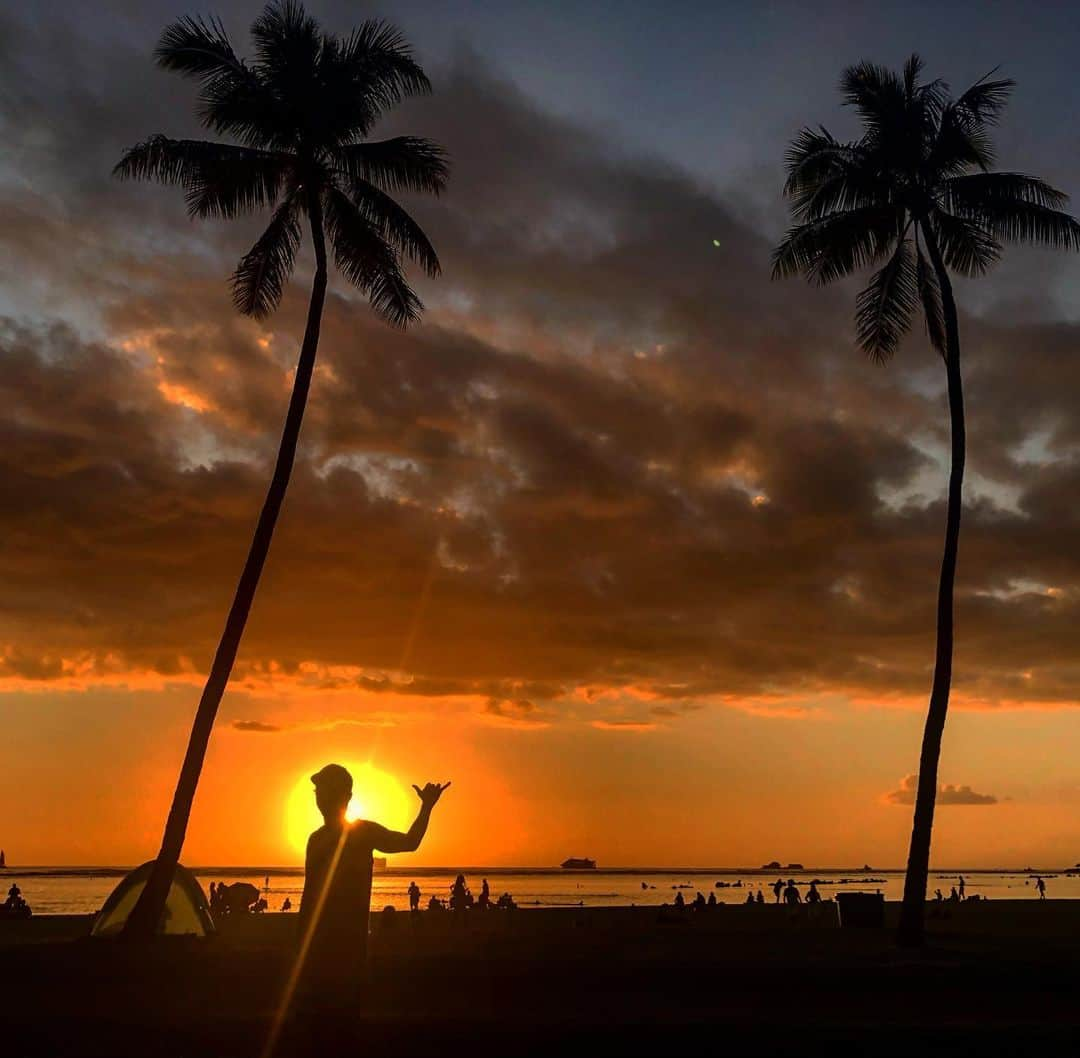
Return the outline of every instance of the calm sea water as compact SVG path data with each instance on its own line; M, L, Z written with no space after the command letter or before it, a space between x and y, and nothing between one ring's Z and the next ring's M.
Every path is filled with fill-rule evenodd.
M487 877L493 899L509 891L520 906L600 906L657 905L672 901L680 888L688 902L699 890L706 895L712 890L723 903L744 903L748 893L762 889L767 900L773 901L771 886L779 872L737 871L726 869L642 870L626 869L571 872L554 869L463 868L470 887L478 895L482 878ZM0 871L1 896L16 881L36 914L82 914L96 912L127 870L123 868L30 867ZM445 898L458 869L391 867L374 877L372 904L374 910L389 905L406 910L408 884L415 879L423 892L423 905L432 894ZM195 874L206 891L211 881L247 881L265 891L271 911L278 911L287 896L297 908L304 878L298 868L196 868ZM803 892L811 879L819 879L819 888L825 898L843 891L880 891L890 900L901 898L904 873L897 871L816 870L783 873L784 878L794 877ZM1025 872L963 871L968 895L977 894L992 899L1037 899L1033 876ZM1080 875L1044 872L1048 899L1080 899ZM929 894L939 887L947 898L952 885L957 883L957 870L931 872Z

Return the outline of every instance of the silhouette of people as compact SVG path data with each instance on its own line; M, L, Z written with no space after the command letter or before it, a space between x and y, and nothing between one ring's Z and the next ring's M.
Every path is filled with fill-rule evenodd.
M419 910L421 895L421 891L414 879L408 887L408 892L410 911L415 912Z
M958 897L962 902L965 898L965 881L962 875L958 879Z
M342 765L329 764L311 777L317 804L325 824L311 834L307 845L304 888L299 911L301 938L309 938L306 978L308 996L321 1004L333 1005L353 995L361 982L366 960L374 850L392 854L416 851L426 833L432 811L449 784L428 783L423 789L413 785L421 804L415 820L407 833L396 832L369 820L346 821L346 811L354 790L352 776Z
M14 881L8 891L7 898L2 907L4 914L10 917L23 918L30 917L32 912L28 904L24 898L18 885Z
M959 902L959 897L958 892L956 886L952 886L949 898L950 902Z
M935 891L935 902L942 902L944 898L941 889L937 888Z
M479 910L488 910L490 905L490 891L488 881L485 877L482 882L480 895L477 904Z
M755 905L755 896L753 892L749 892L746 899L745 903L748 905Z
M1036 888L1039 894L1039 900L1045 900L1046 887L1044 879L1040 876L1037 876L1036 881Z
M698 891L693 902L693 909L696 911L703 911L706 909L707 905L704 895L699 891Z
M772 887L775 897L775 902L779 904L785 887L782 879L778 878Z
M681 891L677 891L674 901L675 908L682 910L685 906L685 901Z
M760 905L765 903L765 899L762 890L758 889L755 902Z
M821 895L817 888L815 881L811 881L808 892L806 896L806 901L808 904L815 905L821 903Z
M802 904L802 897L793 879L789 879L787 885L783 889L783 894L784 902L788 905Z
M287 912L291 911L292 905L291 899L287 896L284 900L281 907L281 912Z

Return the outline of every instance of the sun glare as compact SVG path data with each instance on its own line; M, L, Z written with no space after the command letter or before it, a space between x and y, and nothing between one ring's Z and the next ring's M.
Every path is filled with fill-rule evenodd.
M407 788L391 775L368 763L358 764L345 761L344 765L353 776L354 790L346 815L348 820L370 819L395 830L406 830L411 822L412 805ZM285 812L286 837L290 850L303 856L309 835L324 822L315 803L314 790L310 777L322 764L308 768L296 782L288 795Z

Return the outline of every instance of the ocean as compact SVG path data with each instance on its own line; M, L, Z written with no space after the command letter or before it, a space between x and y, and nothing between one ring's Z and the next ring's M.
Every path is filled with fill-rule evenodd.
M794 878L803 893L814 878L824 898L845 891L879 891L892 901L902 895L902 870L823 869L767 871L720 868L654 869L625 868L578 871L544 868L470 867L461 868L389 867L374 876L372 902L374 911L389 905L401 910L408 907L407 888L413 879L421 887L423 906L432 894L445 899L459 869L476 895L486 876L493 899L508 891L520 907L660 905L671 902L680 890L688 902L699 892L714 892L721 903L743 903L749 892L763 891L767 901L773 901L771 885L779 876ZM0 897L16 882L36 915L95 913L129 868L117 867L44 867L8 868L0 872ZM930 872L929 896L939 887L946 897L963 873L967 894L992 899L1037 899L1033 872L950 869ZM264 891L271 911L278 911L287 897L296 910L304 881L300 868L264 867L194 868L194 873L207 892L211 881L248 881ZM1049 899L1080 899L1080 872L1048 871L1043 874Z

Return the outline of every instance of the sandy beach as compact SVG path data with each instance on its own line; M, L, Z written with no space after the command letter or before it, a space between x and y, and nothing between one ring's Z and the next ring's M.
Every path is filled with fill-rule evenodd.
M679 915L653 908L537 910L485 914L372 917L371 983L363 1006L321 1039L303 1022L286 1024L278 1054L316 1054L353 1041L358 1052L405 1054L697 1053L731 1048L771 1054L1030 1054L1049 1048L1069 1054L1080 1037L1080 1014L1075 1007L1075 945L1080 933L1080 902L999 902L958 906L948 919L930 919L930 943L922 954L897 951L891 930L841 929L828 903L815 918L771 906ZM258 1056L263 1050L292 957L295 917L270 914L234 920L210 940L179 939L134 949L86 938L86 916L44 917L0 929L0 960L5 968L1 1004L5 1053L28 1055Z

